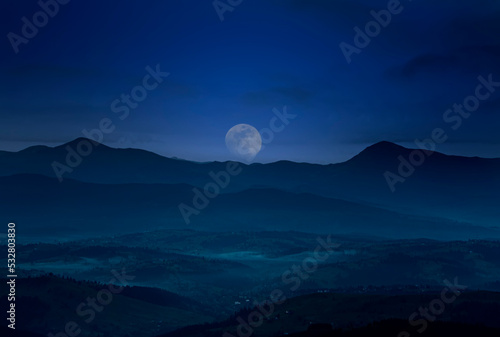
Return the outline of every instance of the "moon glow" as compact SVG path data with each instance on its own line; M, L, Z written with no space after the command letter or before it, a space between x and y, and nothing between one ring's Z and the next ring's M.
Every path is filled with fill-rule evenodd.
M225 139L226 145L230 152L234 155L238 156L248 162L253 160L258 153L261 149L262 145L262 139L260 134L257 129L250 125L246 124L239 124L232 127L227 133Z

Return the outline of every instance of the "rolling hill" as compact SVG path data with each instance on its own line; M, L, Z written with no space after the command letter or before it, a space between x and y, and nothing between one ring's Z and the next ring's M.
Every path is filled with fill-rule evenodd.
M190 223L186 224L179 208L180 203L190 204L194 194L192 186L181 184L172 185L162 184L97 184L66 180L60 183L56 179L38 175L17 175L0 178L2 193L0 200L0 212L4 221L13 221L22 226L23 234L20 238L26 240L33 238L49 240L129 233L151 230L158 228L191 228L208 231L247 230L292 230L317 233L359 234L390 238L410 238L425 237L439 239L482 238L499 238L500 234L497 230L445 219L407 215L371 206L305 193L295 193L272 189L251 189L240 192L221 194L210 200L205 207L189 217Z
M258 188L276 189L296 193L308 193L320 196L345 200L413 215L439 217L493 228L500 224L500 211L497 206L500 201L500 159L471 158L445 155L437 152L423 154L425 159L421 165L415 167L412 174L401 178L405 181L396 183L392 192L384 174L388 172L399 175L398 170L402 160L409 161L416 158L412 150L387 142L380 142L369 147L353 158L343 163L326 165L299 163L284 161L267 164L239 164L240 173L230 177L230 182L221 193L233 193ZM63 175L63 181L73 179L88 183L107 184L185 184L202 188L213 180L209 174L225 171L229 163L217 162L199 163L163 157L147 151L134 149L114 149L102 144L93 143L92 152L87 156L81 158L81 163ZM56 147L36 146L17 152L0 151L0 177L18 174L38 174L56 178L52 163L57 162L67 165L66 157L70 148L76 151L81 142L92 144L90 140L81 138Z
M96 334L119 336L142 336L147 337L167 332L186 325L192 324L193 320L202 323L209 322L213 319L202 306L189 299L168 292L163 290L128 286L108 297L98 294L103 291L110 291L109 285L94 282L78 281L47 275L33 278L19 278L15 281L20 292L16 298L17 326L27 331L46 334L50 332L56 334L64 329L67 322L75 322L81 330L81 336L92 336ZM1 302L6 305L6 288L2 289ZM97 307L90 306L88 299L96 300ZM85 303L78 311L80 304Z

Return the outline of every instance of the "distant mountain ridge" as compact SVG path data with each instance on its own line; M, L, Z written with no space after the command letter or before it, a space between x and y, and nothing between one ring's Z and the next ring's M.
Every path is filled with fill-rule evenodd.
M67 180L60 183L54 178L37 175L23 175L0 177L3 195L0 199L0 212L3 222L14 221L24 228L22 239L29 241L34 238L45 241L56 239L76 239L91 236L112 235L166 228L189 228L207 231L255 231L268 230L287 231L291 230L316 233L329 233L353 235L368 235L385 238L418 238L423 237L437 239L500 238L500 231L467 223L444 219L401 214L376 207L305 193L295 193L274 189L250 189L239 192L220 194L188 219L191 221L187 224L179 209L181 203L190 203L193 197L193 186L185 184L98 184Z
M238 164L242 172L232 177L230 183L219 191L223 194L242 192L253 188L279 190L295 194L303 193L330 198L340 199L375 207L418 216L447 218L452 220L487 227L500 226L500 159L491 159L450 156L435 152L421 165L414 168L414 173L398 184L395 193L391 192L384 174L390 172L397 174L402 158L409 158L413 150L388 142L379 142L367 148L346 162L326 165L282 161L266 164ZM201 189L213 180L209 174L225 171L227 162L216 162L200 163L163 157L151 152L135 149L115 149L100 143L69 173L64 176L65 180L76 180L89 183L104 184L183 184ZM80 142L89 140L79 138L71 142L56 147L36 146L17 152L0 152L0 176L31 174L56 177L52 165L56 161L64 165L68 146L75 149ZM188 189L177 197L178 202L187 202L194 197Z

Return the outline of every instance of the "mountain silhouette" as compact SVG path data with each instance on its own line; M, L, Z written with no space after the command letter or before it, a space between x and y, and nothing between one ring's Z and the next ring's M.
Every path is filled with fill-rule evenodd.
M367 205L305 193L294 193L276 189L250 189L239 192L221 194L212 199L206 198L206 204L201 207L195 206L193 186L185 184L98 184L67 180L59 183L57 179L43 176L22 174L0 178L3 196L0 201L0 214L5 222L13 221L23 225L23 239L72 239L92 236L111 235L164 228L189 228L207 231L237 231L270 230L285 231L292 230L305 232L368 235L384 238L415 238L424 237L437 239L500 238L500 231L445 219L407 215ZM196 214L188 216L189 224L178 207L182 203L194 209Z
M452 156L406 148L389 142L379 142L367 148L357 155L343 163L324 165L282 161L266 164L253 163L249 165L238 163L241 173L231 177L230 182L220 193L235 193L257 188L263 188L286 191L292 193L306 193L323 197L347 200L355 203L417 216L446 218L453 221L464 222L484 227L496 227L500 222L498 207L500 200L500 159ZM81 156L81 162L63 175L63 180L77 180L82 182L102 184L184 184L201 188L213 181L210 172L217 173L227 170L228 162L213 162L201 163L164 157L148 151L135 149L116 149L81 137L68 143L56 147L36 146L17 152L0 152L0 177L18 174L33 174L56 178L53 166L54 162L67 165L68 148L76 151L82 143L92 144L92 152L86 156ZM411 174L401 175L402 161L410 162L423 157L423 162L413 166ZM395 183L392 191L387 179L388 171L402 180ZM404 166L403 174L409 170Z

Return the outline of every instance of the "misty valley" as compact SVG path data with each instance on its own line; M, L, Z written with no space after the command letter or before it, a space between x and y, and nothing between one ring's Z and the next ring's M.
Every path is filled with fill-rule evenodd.
M16 325L25 336L242 336L349 336L390 335L395 336L438 335L445 331L457 331L458 337L474 330L491 337L500 331L500 248L497 205L500 200L500 160L446 156L436 152L394 195L384 180L384 168L398 166L398 156L409 156L412 150L385 141L371 146L345 163L326 165L285 162L254 164L209 162L199 163L167 158L137 149L116 149L94 142L95 151L61 183L50 169L50 162L64 155L66 147L88 139L79 139L58 147L32 147L19 152L0 152L1 212L15 219ZM471 167L484 178L470 184ZM184 205L192 201L194 208L187 221ZM9 288L2 288L2 301L8 304ZM456 191L469 190L467 197ZM439 180L431 179L443 172Z

